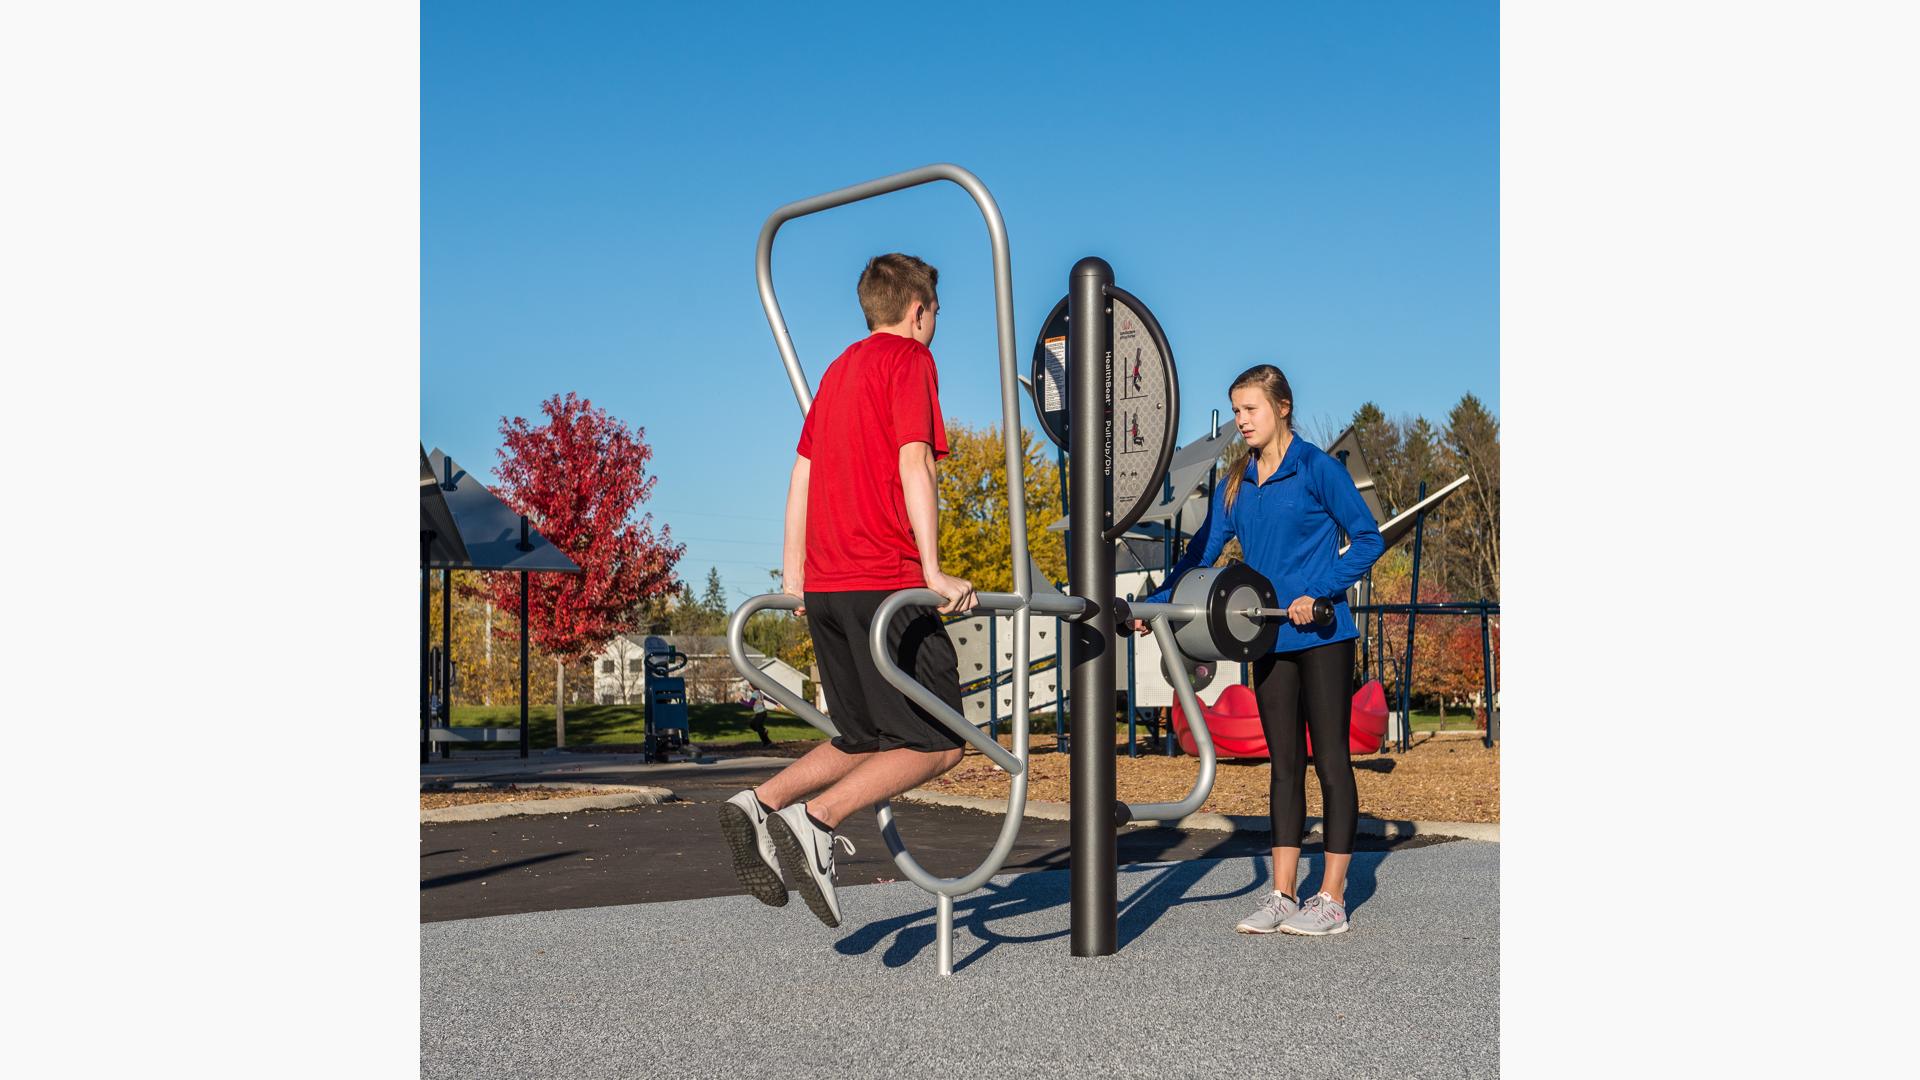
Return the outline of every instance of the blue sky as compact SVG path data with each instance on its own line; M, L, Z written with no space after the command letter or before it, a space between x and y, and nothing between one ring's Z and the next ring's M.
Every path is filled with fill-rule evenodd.
M1303 419L1341 426L1362 401L1439 421L1465 391L1498 410L1498 5L1488 3L1041 6L518 4L432 0L422 5L422 441L490 474L502 415L536 415L540 399L572 389L647 434L658 484L647 508L687 546L680 573L698 587L716 566L735 599L763 590L779 549L779 513L800 418L754 289L753 252L761 223L781 203L936 160L971 168L995 194L1009 228L1021 367L1076 258L1097 253L1156 314L1172 344L1182 385L1181 442L1200 434L1236 372L1266 360L1288 371ZM999 420L989 246L977 211L959 188L941 183L803 219L781 230L773 264L783 309L810 379L864 331L853 285L865 257L897 249L940 267L943 317L934 347L948 419L982 426Z

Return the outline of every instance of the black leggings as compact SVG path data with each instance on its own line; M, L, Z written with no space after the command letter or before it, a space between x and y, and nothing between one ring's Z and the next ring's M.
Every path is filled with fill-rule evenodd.
M1270 816L1274 847L1299 847L1305 827L1305 731L1310 729L1314 754L1313 761L1325 804L1324 851L1330 854L1351 854L1357 825L1357 795L1349 754L1354 641L1347 640L1293 652L1271 654L1254 662L1253 679L1263 727L1271 757Z

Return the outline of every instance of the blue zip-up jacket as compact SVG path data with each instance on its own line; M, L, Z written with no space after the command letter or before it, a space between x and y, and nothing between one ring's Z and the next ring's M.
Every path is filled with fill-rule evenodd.
M1257 483L1255 465L1250 456L1231 512L1224 505L1226 483L1216 486L1206 519L1159 590L1144 600L1166 603L1178 578L1193 568L1213 565L1229 538L1239 537L1249 566L1271 581L1282 608L1302 596L1335 600L1335 618L1331 627L1298 626L1281 619L1275 653L1290 652L1359 637L1345 594L1347 589L1361 578L1383 552L1383 540L1368 508L1343 465L1324 451L1295 436L1278 467L1265 483ZM1344 529L1351 544L1344 555L1339 554L1339 532Z

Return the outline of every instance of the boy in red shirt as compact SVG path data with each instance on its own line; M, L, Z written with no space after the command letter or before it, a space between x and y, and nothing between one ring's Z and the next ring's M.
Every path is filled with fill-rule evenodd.
M782 588L803 602L834 724L840 733L757 787L735 794L721 808L721 825L743 886L765 904L784 906L791 885L829 928L840 924L840 911L832 881L835 842L852 854L852 843L833 832L848 816L948 772L962 758L961 740L881 677L869 649L870 629L879 604L892 592L925 586L945 598L944 605L904 607L887 629L895 663L957 712L961 709L956 654L938 614L971 609L976 601L971 583L939 571L935 462L948 454L931 345L938 311L937 270L911 255L889 254L869 260L856 289L871 336L849 347L825 372L800 436L786 507Z

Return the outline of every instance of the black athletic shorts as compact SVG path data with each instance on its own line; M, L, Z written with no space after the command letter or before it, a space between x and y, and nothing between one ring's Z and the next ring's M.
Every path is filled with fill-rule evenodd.
M931 752L961 747L962 740L880 675L870 647L870 632L876 610L892 591L809 592L804 593L807 612L830 718L840 733L832 742L840 751L855 754L900 748ZM893 662L957 713L961 711L956 652L935 607L908 605L896 613L887 631Z

